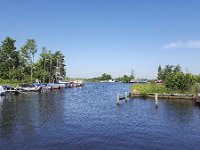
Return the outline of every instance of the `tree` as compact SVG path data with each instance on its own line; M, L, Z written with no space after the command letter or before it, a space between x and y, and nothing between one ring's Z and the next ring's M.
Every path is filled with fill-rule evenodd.
M157 76L158 80L160 80L162 79L162 69L160 65L158 67L158 78Z
M124 76L120 77L120 81L125 83L129 83L132 78L131 76L123 75Z
M194 76L191 74L185 73L187 74L180 72L176 72L178 73L172 73L167 76L165 80L165 84L167 88L174 90L186 91L190 89L191 87L195 82L195 76Z
M181 73L182 72L181 69L180 65L175 66L171 65L166 65L164 69L163 70L159 64L158 69L158 78L157 76L158 80L163 80L164 81L166 77L172 73Z
M64 59L65 57L60 51L56 51L53 55L52 53L52 57L51 61L53 69L52 72L53 70L53 76L54 76L53 78L54 82L57 82L58 79L60 78L60 79L65 77L66 76L66 72Z
M175 66L173 72L175 73L177 73L180 72L178 73L182 72L181 69L180 65L176 65L178 66Z
M171 65L166 65L164 69L162 69L160 65L158 68L158 79L163 80L165 85L168 89L175 90L185 91L189 89L194 83L197 78L194 75L187 73L186 74L181 71L181 69L180 65L175 66Z
M134 80L135 78L135 74L133 68L131 71L131 74L130 78Z
M32 83L33 70L34 56L36 52L37 54L37 47L36 43L34 39L27 39L26 43L21 48L21 53L25 60L27 60L27 62L30 62L31 74L31 81Z
M35 77L40 80L44 82L44 83L47 82L52 82L53 78L52 80L53 77L52 68L53 55L51 51L52 50L47 50L46 47L42 47L42 53L41 53L37 63L36 62L37 73L35 73L36 76Z
M104 73L103 73L100 78L100 80L103 80L104 81L112 79L112 76L108 74Z
M2 79L10 79L10 80L14 78L15 77L16 69L18 68L19 64L19 54L17 50L16 52L16 48L14 44L15 44L15 40L11 39L13 38L7 37L6 38L3 42L2 40L2 46L0 48L0 75Z

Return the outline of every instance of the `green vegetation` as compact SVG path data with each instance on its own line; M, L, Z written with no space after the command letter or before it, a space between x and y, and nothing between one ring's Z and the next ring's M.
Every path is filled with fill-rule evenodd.
M163 84L162 85L153 83L151 81L151 84L136 85L132 85L131 89L134 91L138 92L141 94L157 93L161 94L165 93L170 94L191 94L196 95L199 91L200 93L200 75L194 75L190 73L184 73L181 71L181 67L179 65L175 66L171 65L166 65L164 69L162 69L160 65L158 68L158 80L162 80L163 82Z
M133 78L134 80L134 77L126 75L122 75L124 76L117 78L117 80L124 83L129 83Z
M104 73L99 77L92 78L88 79L85 79L85 80L93 82L106 81L110 80L111 78L112 80L112 76L108 74ZM134 80L134 73L132 69L132 72L130 76L126 75L124 75L121 77L116 78L116 82L117 81L125 83L129 83L133 78Z
M0 45L0 84L15 84L23 82L33 82L37 79L43 82L54 82L57 76L61 77L65 77L66 73L64 61L64 55L59 51L54 52L53 54L51 50L47 50L44 46L42 49L42 51L38 58L37 62L34 62L35 54L37 54L38 50L35 39L27 39L26 43L19 49L15 48L15 43L16 41L9 37L7 37L2 41L2 45Z
M166 93L168 92L167 88L163 85L149 84L133 84L131 87L132 90L135 90L139 92L140 93Z
M112 79L112 76L108 74L104 73L99 77L92 78L88 79L85 80L92 82L106 81Z

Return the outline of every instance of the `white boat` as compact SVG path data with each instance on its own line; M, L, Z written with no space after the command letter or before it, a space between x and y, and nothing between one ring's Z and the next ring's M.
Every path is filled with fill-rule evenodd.
M6 94L6 92L4 88L2 87L4 86L0 86L0 96L5 96Z
M41 86L37 86L33 84L21 84L17 87L15 88L20 91L23 91L26 92L24 91L33 92L39 91L43 88Z
M58 83L60 84L64 84L66 88L79 87L84 85L84 82L82 80L78 80L66 82L67 81L60 81L59 79Z
M196 100L196 103L200 104L200 93L199 93Z

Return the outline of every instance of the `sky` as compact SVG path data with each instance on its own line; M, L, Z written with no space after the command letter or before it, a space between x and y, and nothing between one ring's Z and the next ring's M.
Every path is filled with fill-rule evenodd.
M173 65L180 65L183 71L195 74L200 74L199 56L200 56L200 0L0 0L0 41L2 41L8 36L16 40L15 46L19 49L25 43L27 39L34 38L36 41L39 55L43 46L54 52L60 50L65 57L65 61L68 77L74 78L78 77L87 78L99 76L104 73L110 74L114 78L124 75L130 75L133 69L137 78L156 78L157 74L157 69L160 64L163 67L168 64Z

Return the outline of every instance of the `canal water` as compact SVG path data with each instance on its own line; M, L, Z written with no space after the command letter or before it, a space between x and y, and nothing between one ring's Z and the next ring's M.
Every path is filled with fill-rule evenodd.
M90 150L88 149L107 150L152 149L190 149L194 150L200 148L200 108L196 106L190 101L185 101L181 100L177 101L159 99L158 108L155 108L155 101L151 99L129 99L127 103L120 101L120 106L116 106L116 97L117 93L122 95L130 89L130 84L114 83L86 83L85 87L69 89L65 89L43 93L32 93L9 97L0 100L0 150L19 150L23 149L34 150L55 150L59 149L80 150Z

